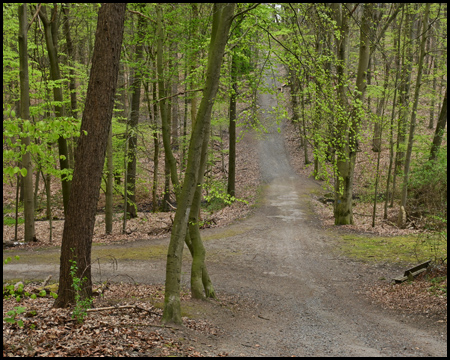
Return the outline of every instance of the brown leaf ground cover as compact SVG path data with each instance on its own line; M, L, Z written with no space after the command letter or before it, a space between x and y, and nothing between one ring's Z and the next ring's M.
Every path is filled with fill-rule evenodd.
M221 330L205 320L184 316L182 327L162 326L160 320L162 313L161 306L164 295L164 287L159 285L109 284L101 296L95 297L93 309L89 310L88 315L82 323L72 317L72 309L52 309L54 299L49 295L35 299L25 298L18 303L15 298L3 299L3 315L19 305L27 308L22 317L24 325L20 327L16 324L3 324L3 356L43 356L47 357L62 356L116 356L120 357L141 356L193 356L197 357L212 355L220 356L225 354L210 354L206 351L196 351L196 345L206 336L220 336ZM234 300L230 296L220 295L220 301L210 300L213 307L232 306ZM188 290L184 288L181 299L186 304L196 301L191 299ZM31 292L38 284L27 284L23 290Z

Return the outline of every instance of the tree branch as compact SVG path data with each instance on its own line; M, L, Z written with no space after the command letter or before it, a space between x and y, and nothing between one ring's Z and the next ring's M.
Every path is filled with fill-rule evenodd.
M39 3L38 7L29 25L28 26L27 31L29 30L36 17L37 17L40 11L42 5L43 4Z
M238 13L232 17L231 22L234 21L235 18L255 8L260 5L260 3L256 3L256 4L247 9L242 11Z
M162 98L156 100L157 102L168 99L174 97L178 96L179 95L183 95L189 92L193 92L202 91L205 89L201 88L199 89L189 90L180 92L176 94Z
M127 11L131 13L136 14L145 18L151 21L156 24L156 21L145 15L140 12L133 10L127 9Z

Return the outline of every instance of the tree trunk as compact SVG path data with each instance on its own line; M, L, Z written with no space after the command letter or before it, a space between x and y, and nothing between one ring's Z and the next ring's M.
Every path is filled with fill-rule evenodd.
M412 32L412 24L413 20L408 7L407 6L405 21L406 23L404 31L403 50L403 58L399 96L399 111L397 136L396 153L396 157L393 178L393 196L394 198L396 187L396 181L397 175L400 175L404 162L406 135L406 128L409 102L412 64L412 46L411 42L413 37Z
M434 161L437 157L442 141L447 121L447 90L446 88L444 98L439 117L435 131L433 142L431 147L429 160Z
M167 258L165 291L164 310L162 321L181 324L180 288L182 257L183 248L192 202L198 185L199 171L203 148L203 143L209 131L212 108L218 88L221 64L234 10L234 4L220 4L214 3L211 39L208 58L205 87L190 142L186 174L179 198L170 240Z
M157 13L157 62L158 84L159 96L160 100L159 101L161 117L163 142L165 157L165 168L166 182L163 209L167 206L166 202L170 199L168 192L168 184L169 176L172 180L172 184L178 184L178 179L176 159L174 158L170 142L170 131L169 108L167 103L167 99L163 99L167 96L165 89L163 63L163 32L162 23L163 22L161 5L156 7ZM174 189L175 193L179 190L178 189Z
M145 82L144 85L147 102L149 116L152 129L152 137L154 141L154 154L153 158L154 168L153 176L152 193L152 211L156 213L157 205L157 198L156 194L157 190L158 169L159 143L157 129L157 108L155 105L154 114L152 117L151 103L149 90L149 86L148 82ZM156 98L156 93L155 84L153 84L154 92L154 98Z
M231 196L235 196L235 188L236 166L236 110L237 90L238 92L237 83L237 65L237 57L233 51L231 62L231 90L229 108L229 157L228 176L227 193Z
M86 277L81 294L82 298L92 297L91 262L91 250L96 211L108 137L110 130L119 67L119 63L123 33L126 4L107 3L102 5L99 11L95 43L89 83L81 126L81 133L75 155L75 166L71 196L64 225L60 263L60 272L58 296L53 307L64 307L74 303L74 295L70 273L70 260L76 260L78 269L76 276L82 279Z
M113 216L113 194L114 184L113 169L114 171L113 164L113 159L112 136L112 126L111 126L108 137L107 150L107 170L106 191L105 195L106 199L105 208L105 234L112 234Z
M18 40L19 44L20 80L20 117L23 123L29 122L30 115L29 110L30 99L29 94L28 56L27 49L27 28L28 24L27 19L27 4L19 5L18 11L19 17L19 36ZM25 148L25 152L22 157L22 167L26 169L27 173L22 179L24 186L24 196L25 242L35 241L34 205L33 190L33 168L31 159L31 155L27 148L30 144L30 137L25 137L20 139L22 144Z
M144 17L140 16L138 20L138 26L137 41L135 53L135 60L136 64L133 69L132 82L131 86L132 90L131 109L131 113L129 123L129 129L132 134L129 136L127 174L127 187L128 191L127 212L131 218L137 217L136 190L136 165L137 143L137 130L139 119L142 72L143 49L144 33L146 22Z
M404 12L402 10L402 16L400 22L398 26L398 39L394 38L394 48L396 48L395 62L396 70L396 74L394 86L394 95L392 104L392 108L390 124L389 147L389 163L387 176L386 183L386 188L384 210L383 218L387 220L388 214L387 210L390 196L390 184L393 164L394 158L394 121L396 104L398 89L398 84L400 69L400 46L401 30L401 26L403 22L403 16Z
M422 81L423 67L423 63L425 55L425 46L427 35L428 21L429 17L430 3L426 3L425 7L425 11L423 19L422 42L421 40L420 49L419 60L415 91L414 96L414 101L412 111L411 113L410 128L407 151L406 154L402 188L401 206L406 207L407 191L409 175L409 170L411 161L412 149L414 138L415 131L417 110L421 85Z
M179 122L178 96L175 95L178 93L179 76L178 67L177 42L173 42L172 44L173 50L172 48L172 53L175 58L173 65L174 76L172 80L171 99L171 109L172 113L171 120L171 145L173 150L178 150L179 146L178 141L178 124Z
M370 56L370 41L369 37L373 4L365 4L361 21L359 59L357 74L356 85L357 93L353 104L353 108L348 128L347 127L345 118L341 118L338 127L339 133L347 138L343 146L339 146L337 153L337 173L335 185L335 205L334 209L335 225L342 225L353 224L352 200L353 178L357 147L357 136L360 128L362 116L362 106L366 85L366 74L368 67ZM341 35L339 51L340 55L339 60L346 60L347 49L344 44L347 44L346 38L343 33L348 34L348 26L344 20L347 15L341 13L340 20L342 25L341 29L345 30ZM346 101L343 87L341 84L341 104L343 110L345 106ZM343 74L343 70L339 71Z
M57 81L61 80L59 65L57 55L57 37L56 39L57 31L56 6L52 13L52 21L50 22L47 17L46 6L41 6L39 13L41 19L44 26L44 34L46 42L50 65L50 73L52 81ZM63 135L60 135L58 139L58 144L60 167L60 171L69 170L69 160L67 142ZM70 195L71 181L68 180L65 175L61 175L63 201L64 207L64 214L66 215ZM53 89L55 102L59 104L63 104L63 98L62 87L55 86ZM55 105L55 112L56 116L62 118L64 115L64 109L62 105Z

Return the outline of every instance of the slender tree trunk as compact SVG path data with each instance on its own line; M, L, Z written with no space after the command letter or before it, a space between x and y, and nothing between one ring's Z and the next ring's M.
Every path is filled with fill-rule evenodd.
M406 128L408 116L408 111L410 91L412 64L413 57L412 54L412 46L411 42L413 37L412 32L412 24L413 20L408 5L406 11L403 46L403 57L399 96L399 110L397 135L396 152L396 159L394 168L392 192L393 192L392 202L395 195L397 175L400 175L404 164L406 135Z
M136 64L133 69L132 82L131 86L132 90L130 124L129 128L131 133L129 137L127 173L127 185L128 191L127 212L131 218L137 217L136 190L136 179L137 135L137 130L139 119L142 74L141 70L143 57L143 49L144 33L146 22L144 17L140 16L138 20L138 26L137 41L135 53L135 58Z
M91 263L91 250L96 211L108 137L109 135L119 68L119 61L123 34L126 4L105 3L101 6L99 11L95 43L89 82L81 126L81 133L75 155L75 166L70 200L64 225L61 252L59 285L58 296L53 307L64 307L73 304L75 300L70 273L70 260L76 260L78 269L76 276L83 280L86 276L80 296L87 298L92 296Z
M431 147L429 160L434 161L437 157L442 141L447 121L447 90L446 88L444 98L439 117L435 131L433 142Z
M174 60L173 67L174 75L172 81L172 87L171 92L172 90L171 105L172 112L171 121L171 145L173 150L178 150L179 146L178 141L178 125L179 121L178 96L173 96L178 93L179 76L178 69L177 42L173 42L172 44L173 50L172 48L172 53L175 58Z
M403 20L403 16L404 12L402 12L402 16L398 28L398 37L397 42L394 38L394 48L397 44L397 51L395 57L396 70L396 74L394 86L394 96L392 104L392 108L390 124L389 149L389 161L388 172L386 182L386 191L384 209L384 213L383 218L387 219L388 215L387 212L388 204L390 196L390 184L394 159L394 121L396 104L397 96L398 83L400 71L400 45L401 31L401 27ZM394 194L392 192L392 199Z
M218 88L221 64L234 10L235 4L215 4L213 11L213 19L211 39L208 58L205 87L190 142L186 174L179 198L170 240L167 258L164 309L162 321L165 323L170 322L181 323L180 288L182 258L183 246L186 234L192 203L198 184L199 172L204 142L209 131L212 108Z
M106 153L107 151L107 172L106 189L105 220L105 234L112 234L113 216L113 198L114 180L113 173L114 169L113 164L113 159L112 136L112 126L111 126L108 138L107 148Z
M76 80L74 67L75 61L75 53L71 36L70 31L69 8L67 4L62 4L62 8L64 15L64 32L66 40L69 69L69 86L70 96L71 112L71 116L76 119L78 118L77 103ZM74 167L74 163L73 138L68 141L69 167L72 168Z
M157 28L157 63L158 83L159 99L162 127L162 133L165 158L165 173L166 179L164 200L163 209L168 207L167 206L166 202L170 199L168 190L170 178L172 179L172 184L178 184L177 164L172 152L170 141L170 117L168 103L167 105L166 93L164 79L165 81L165 76L163 68L163 32L162 23L163 19L161 6L156 6L158 23ZM173 190L177 192L178 188Z
M29 122L30 117L29 108L30 99L29 94L28 58L27 47L27 28L28 24L27 19L27 4L19 5L19 40L18 38L19 46L20 78L20 115L22 122ZM31 155L27 148L30 144L30 137L25 137L21 139L22 146L25 146L25 152L22 157L22 167L26 169L27 173L23 178L22 181L24 185L24 208L25 230L25 242L35 241L34 205L33 190L33 168L31 159Z
M195 3L191 3L192 10L192 14L193 22L192 20L193 27L191 33L191 37L197 36L198 28L198 5ZM191 57L192 55L191 62L191 81L190 86L193 91L196 87L195 75L194 75L197 65L197 51L193 51ZM191 120L192 130L194 127L196 118L197 110L197 98L195 90L191 96Z
M237 83L237 65L237 57L233 51L231 62L231 90L229 108L229 157L228 176L227 193L231 196L235 196L235 188L236 166L236 110L237 90L238 92Z
M59 65L57 55L57 32L58 20L56 14L56 6L52 13L52 21L50 22L47 17L46 6L41 6L39 13L39 17L40 17L44 26L44 34L46 42L50 65L50 73L52 81L58 81L61 79ZM58 144L60 167L61 170L69 170L69 159L67 142L63 135L60 135L58 139ZM56 86L53 88L54 96L54 100L59 104L55 106L55 112L56 116L62 118L64 115L64 109L62 105L63 99L62 86ZM64 211L66 216L70 193L71 182L63 175L61 176Z
M305 103L304 98L303 88L302 89L301 94L301 98L302 120L302 124L301 128L303 140L304 148L304 156L305 166L309 164L310 164L310 162L308 156L308 142L306 134L307 134L306 129ZM319 165L318 161L318 157L315 157L314 162L314 177L318 176L318 170ZM317 162L316 164L316 160L317 158Z
M416 122L416 117L418 104L423 71L423 63L425 55L425 46L427 35L428 21L429 17L430 3L426 3L425 7L425 11L423 19L423 23L422 38L420 46L419 62L418 66L415 92L414 97L414 101L411 116L408 144L406 155L402 189L401 206L406 207L407 192L409 176L409 171L411 160L412 148L414 139Z
M153 100L154 120L153 128L154 150L154 172L152 193L153 195L153 211L156 212L157 202L156 197L158 182L159 153L160 149L159 135L157 131L158 127L158 109L156 100L157 98L157 86L155 82L152 85ZM156 78L156 68L153 76Z
M159 148L159 143L157 129L157 112L156 101L155 103L154 116L152 116L151 103L149 91L149 86L148 82L145 82L144 85L147 102L148 110L149 115L152 129L152 137L154 141L154 154L153 158L154 168L152 186L152 211L156 213L157 205L157 190L158 178ZM156 100L156 86L157 85L153 84L154 92L154 97Z

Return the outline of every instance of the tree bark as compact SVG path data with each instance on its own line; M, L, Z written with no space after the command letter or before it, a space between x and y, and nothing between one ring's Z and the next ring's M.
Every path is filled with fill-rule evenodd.
M427 35L428 21L429 17L430 3L426 3L425 7L425 11L423 19L422 39L420 46L419 62L418 66L415 91L414 96L414 101L412 110L411 114L410 127L407 151L406 154L404 171L402 189L401 206L406 207L407 192L409 176L409 171L411 160L412 149L414 138L415 131L417 110L419 98L419 93L422 81L423 67L423 63L425 55L425 46Z
M82 279L86 277L87 281L83 282L82 298L92 297L91 262L91 250L96 211L108 137L110 130L119 67L119 63L123 33L126 4L107 3L102 5L99 11L95 43L89 83L81 126L81 133L75 155L75 165L72 190L64 226L61 253L58 297L54 303L54 307L65 307L74 303L74 295L70 273L70 260L76 260L78 269L76 276Z
M161 117L162 129L163 144L165 156L166 169L170 170L170 174L166 170L166 179L170 176L174 188L178 182L177 165L172 150L170 142L170 133L169 108L167 104L165 85L164 81L163 58L163 42L162 13L161 5L156 6L157 14L157 59L158 87L160 101L159 101ZM165 195L168 195L168 187L166 182ZM163 201L167 201L170 197L165 196ZM175 193L177 193L178 189L174 189ZM164 203L163 208L167 205Z
M129 136L127 174L127 188L129 192L127 204L127 212L131 218L137 217L136 190L136 164L137 142L137 128L139 120L142 75L143 43L145 34L144 33L146 22L144 17L140 16L138 20L138 26L137 41L135 53L135 65L133 68L132 82L131 86L132 90L131 107L131 111L129 123L129 128L131 135Z
M105 195L106 199L105 208L105 234L112 234L113 214L113 194L114 184L113 169L114 171L113 162L112 134L112 127L111 125L110 130L108 137L107 150L107 170L106 191Z
M444 98L439 117L435 131L433 142L431 147L429 160L434 161L438 155L439 151L442 141L447 121L447 89L446 89Z
M170 240L167 258L165 291L164 310L162 321L167 322L181 323L180 291L181 271L183 246L186 234L193 198L198 185L199 171L203 148L203 143L209 132L212 108L218 88L221 64L234 10L235 4L218 4L214 3L211 39L208 56L208 61L205 86L202 99L199 108L189 147L188 160L184 182L180 194Z
M340 124L338 124L338 129L341 135L347 138L343 145L339 146L337 153L337 173L335 185L335 205L334 209L335 225L342 225L353 224L352 200L354 167L355 165L357 149L357 137L361 125L362 113L362 106L366 85L366 77L370 56L370 44L369 37L373 4L364 4L363 12L360 31L360 39L359 60L357 73L356 86L357 91L353 105L352 114L347 127L345 118L340 120ZM347 52L346 47L346 36L341 35L339 51L340 55L339 59L345 61ZM345 96L343 86L339 85L342 101L341 102L342 109L345 109ZM340 18L341 23L345 25L344 19L346 15L341 14Z
M228 176L227 193L231 196L235 196L235 187L236 165L236 113L237 87L237 57L233 51L231 62L231 90L229 108L229 157Z
M52 81L60 81L61 77L57 55L57 28L58 22L56 14L56 8L54 8L52 15L52 21L50 22L47 17L46 6L41 6L39 13L39 17L40 17L44 26L44 33L50 65L50 73ZM58 144L60 167L60 171L69 170L69 159L67 143L66 139L61 134L58 139ZM65 175L61 175L63 201L64 207L64 214L66 215L70 195L71 181L69 181ZM55 86L53 89L54 99L57 103L62 104L63 102L62 86ZM55 113L57 117L64 117L64 107L61 105L55 105Z
M30 115L29 110L30 99L29 94L28 56L27 49L27 3L19 6L18 10L19 18L19 36L18 40L19 44L20 80L20 117L23 122L29 122ZM25 148L25 152L22 157L22 167L26 169L27 173L22 179L24 186L24 196L25 242L35 241L34 205L33 186L33 169L31 155L27 148L30 144L30 137L25 137L20 139L22 144Z

